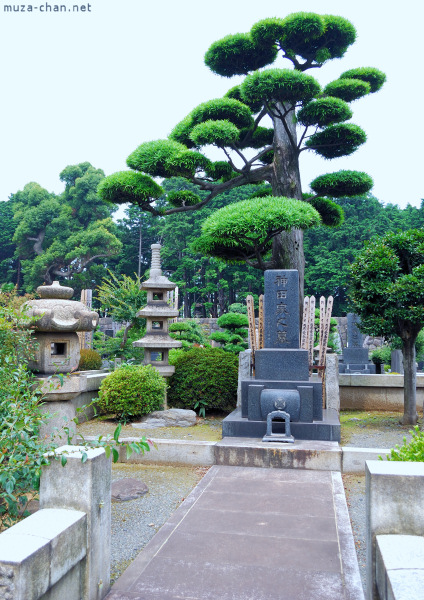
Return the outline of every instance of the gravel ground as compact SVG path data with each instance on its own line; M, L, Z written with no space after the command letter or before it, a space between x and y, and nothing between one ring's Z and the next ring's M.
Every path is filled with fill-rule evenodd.
M111 582L113 583L123 572L142 549L149 541L197 484L209 468L182 467L122 464L117 463L112 466L112 481L127 478L139 479L148 486L149 492L143 496L127 502L112 502L111 561Z

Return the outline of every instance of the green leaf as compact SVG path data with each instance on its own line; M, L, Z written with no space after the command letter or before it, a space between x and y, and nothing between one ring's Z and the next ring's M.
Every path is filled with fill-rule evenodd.
M117 442L119 441L119 437L121 432L122 426L122 425L120 422L119 424L115 430L113 436L114 440Z

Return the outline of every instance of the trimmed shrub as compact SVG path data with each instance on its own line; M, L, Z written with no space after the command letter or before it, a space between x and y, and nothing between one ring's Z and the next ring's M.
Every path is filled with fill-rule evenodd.
M206 410L214 409L225 410L235 409L236 403L238 376L238 361L237 356L217 348L196 348L181 353L171 359L175 367L175 372L169 380L168 401L169 405L178 408L194 409L195 404L200 401Z
M106 377L101 384L99 391L98 406L102 413L115 413L118 419L123 422L146 415L153 411L162 409L165 396L166 384L164 379L155 368L150 365L140 366L124 365Z
M81 349L80 354L80 359L78 367L78 370L82 371L89 370L96 370L101 369L102 365L102 359L100 355L97 351L90 349Z

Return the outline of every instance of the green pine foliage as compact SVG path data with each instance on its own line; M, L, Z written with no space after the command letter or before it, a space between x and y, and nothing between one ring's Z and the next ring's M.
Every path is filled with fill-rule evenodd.
M306 200L320 215L322 223L327 227L339 227L343 223L344 215L342 208L336 203L327 198L317 197L311 197Z
M124 365L113 372L102 381L99 391L99 396L97 404L100 411L105 414L113 413L120 422L124 422L135 419L148 414L153 411L162 409L165 397L166 384L165 380L154 367L150 365L140 366Z
M242 102L236 99L224 97L205 102L197 106L190 114L193 127L199 124L210 120L215 121L225 120L231 122L238 128L249 128L253 126L253 120L250 109Z
M306 141L306 146L318 154L327 159L337 158L337 157L349 155L356 151L360 145L364 144L366 140L366 134L359 126L352 124L347 124L343 123L341 124L331 125L322 131L314 134Z
M215 332L209 338L222 344L223 350L237 355L242 351L248 348L248 345L246 341L248 334L248 330L244 328L248 326L248 317L244 314L233 312L229 312L218 318L217 325L225 331Z
M363 172L344 170L320 176L311 182L310 187L317 194L338 198L348 196L357 196L362 195L370 191L373 186L373 180L369 175Z
M217 348L194 348L186 352L179 353L173 362L175 366L175 372L169 380L168 401L169 405L178 408L194 409L195 404L200 401L206 410L224 410L229 411L235 408L237 391L238 375L238 359L235 355Z
M293 228L307 229L319 225L321 221L317 211L307 203L292 199L268 196L261 198L252 198L236 204L231 204L214 213L203 222L201 235L193 245L193 249L204 254L237 262L244 261L251 258L255 258L260 261L263 254L271 248L272 238L276 233Z
M174 339L181 341L183 350L191 349L194 346L204 346L207 342L205 334L199 323L195 320L187 320L183 321L177 321L169 325L169 335Z
M325 94L331 97L338 98L347 102L351 102L360 98L370 93L371 91L371 87L369 83L365 81L353 79L338 79L328 84L324 89L324 94Z
M232 146L239 138L239 129L232 123L226 120L209 120L196 125L190 133L190 136L196 146L215 145L219 147Z
M340 75L340 79L350 79L361 80L369 83L370 87L370 92L374 93L380 90L386 80L386 75L378 69L371 67L363 67L349 70L344 72Z
M250 34L237 34L233 35L229 35L213 43L205 55L205 64L214 72L219 75L226 77L231 77L235 75L246 75L249 71L253 71L263 67L273 62L277 55L277 48L272 44L264 44L259 41L253 40Z
M147 202L149 203L161 196L164 190L153 180L149 177L145 175L131 171L122 171L113 174L101 182L98 187L98 195L105 201L120 204L130 203L142 205Z
M306 126L313 126L315 125L321 128L330 125L348 120L352 117L353 113L348 105L345 101L338 98L330 97L325 98L319 98L307 104L298 112L297 117L298 122Z
M257 71L247 76L241 86L241 93L242 99L249 103L262 101L269 102L279 101L292 103L303 102L308 102L320 93L320 84L311 76L295 70L285 69L269 69L264 71Z

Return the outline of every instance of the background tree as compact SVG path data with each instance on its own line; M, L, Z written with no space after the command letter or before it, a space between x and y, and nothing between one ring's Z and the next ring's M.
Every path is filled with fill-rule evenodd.
M415 345L418 335L424 324L424 230L415 230L403 232L390 233L383 237L375 239L367 244L362 253L357 256L352 266L352 283L351 298L354 309L361 317L361 330L372 335L381 335L389 338L396 334L402 341L404 368L404 407L403 424L413 424L417 423L416 400L416 360Z
M403 211L396 205L384 205L374 197L368 195L348 198L340 198L336 200L345 214L345 220L338 228L315 228L305 231L305 291L306 295L326 296L332 295L334 299L333 315L342 316L348 312L348 292L350 273L350 265L363 248L364 242L378 235L383 235L389 231L406 230L424 223L424 204L420 209L408 205Z
M353 115L348 103L376 91L384 84L385 75L374 68L357 68L345 72L322 90L317 80L304 71L319 68L329 60L342 57L355 40L356 32L352 24L341 17L311 13L294 13L284 19L272 18L257 22L248 33L230 35L212 44L205 56L206 65L222 77L246 76L242 83L230 89L225 97L206 102L198 106L175 127L168 139L143 143L127 158L127 165L133 170L114 174L100 183L99 192L102 197L114 202L133 202L155 216L198 210L224 191L251 183L269 182L274 196L303 201L298 159L302 151L312 151L327 159L349 155L365 142L366 136L361 127L347 122ZM325 224L328 208L332 212L331 198L365 193L372 187L372 179L364 173L342 171L317 178L311 185L313 193L306 201L317 208ZM283 234L273 223L272 259L259 267L294 268L299 270L302 294L304 266L302 231L294 221L291 229ZM157 208L154 202L160 193L152 188L152 177L166 178L176 175L183 177L194 184L198 190L207 192L206 196L185 191L168 197L170 208ZM212 144L222 151L224 160L211 162L202 151ZM262 68L273 63L280 52L291 68ZM219 256L225 259L225 248L219 248Z
M125 324L121 347L122 349L127 342L129 331L134 328L136 332L141 332L141 328L145 326L145 319L137 317L138 311L146 305L147 296L145 291L141 290L141 279L137 276L132 278L128 276L123 275L119 278L109 271L109 276L103 279L102 283L97 289L97 297L102 309L112 316L115 321Z
M13 241L16 225L13 219L13 209L11 201L7 202L0 202L0 221L1 225L0 232L0 283L7 283L12 282L19 285L18 279L19 277L18 266L18 262L15 256L16 246Z
M111 218L113 209L101 200L96 193L97 186L104 176L102 171L93 167L87 162L64 168L59 177L67 184L64 193L60 195L51 194L37 183L30 183L11 197L16 227L13 239L17 247L16 253L23 265L25 289L30 290L43 283L51 284L54 279L66 278L78 289L85 287L93 287L93 276L88 270L102 259L115 255L121 250L121 243L115 235L116 227Z

